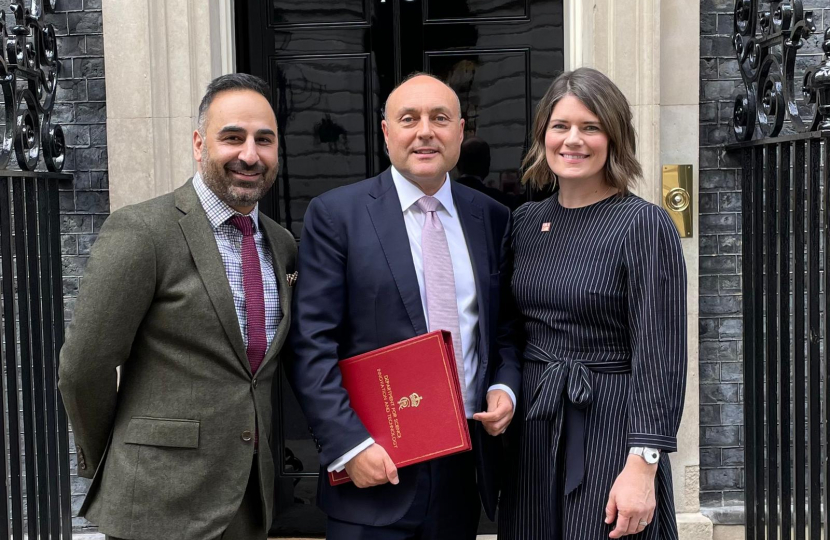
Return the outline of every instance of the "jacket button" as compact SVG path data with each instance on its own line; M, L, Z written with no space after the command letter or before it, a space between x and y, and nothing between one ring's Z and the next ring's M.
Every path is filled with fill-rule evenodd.
M251 431L246 430L244 431L243 431L241 435L241 439L246 442L250 442L252 439L252 435Z
M253 388L256 389L257 387L258 382L256 378L252 380Z

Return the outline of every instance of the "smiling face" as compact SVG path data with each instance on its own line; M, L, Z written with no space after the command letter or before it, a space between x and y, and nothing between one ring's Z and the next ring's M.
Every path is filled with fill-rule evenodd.
M207 186L221 199L240 213L248 214L273 184L277 175L278 157L277 128L275 115L268 101L259 93L248 90L234 90L218 93L208 108L203 134L196 130L193 136L193 150L199 172Z
M546 158L548 165L561 181L569 179L605 183L605 166L608 156L609 138L598 119L579 99L572 95L565 95L555 106L550 117L545 137Z
M418 76L401 85L389 97L382 126L391 162L404 177L422 187L441 185L446 175L457 163L463 136L464 121L460 116L458 98L450 88L432 77Z

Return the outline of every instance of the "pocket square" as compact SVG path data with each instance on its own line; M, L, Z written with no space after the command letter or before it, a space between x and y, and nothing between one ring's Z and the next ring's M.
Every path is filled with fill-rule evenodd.
M296 271L292 273L286 275L288 285L292 287L294 286L298 278L298 272Z

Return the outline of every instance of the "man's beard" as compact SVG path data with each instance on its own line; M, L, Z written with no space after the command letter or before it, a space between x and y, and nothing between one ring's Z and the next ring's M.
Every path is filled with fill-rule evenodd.
M277 173L277 166L269 171L263 164L249 165L240 160L231 161L223 166L211 160L206 145L202 148L202 161L203 167L202 176L205 183L218 197L231 207L248 206L254 206L267 192L275 181ZM256 184L256 188L252 190L251 182L245 182L246 189L239 188L236 181L231 175L231 171L242 173L261 173L261 180Z

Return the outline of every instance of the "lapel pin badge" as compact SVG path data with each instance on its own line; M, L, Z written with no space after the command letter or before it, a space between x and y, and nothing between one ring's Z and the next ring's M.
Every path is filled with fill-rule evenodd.
M296 271L292 273L286 275L287 282L290 287L293 287L296 283L298 276L298 272Z
M551 224L550 222L546 222L541 225L541 232L550 232L551 228Z

